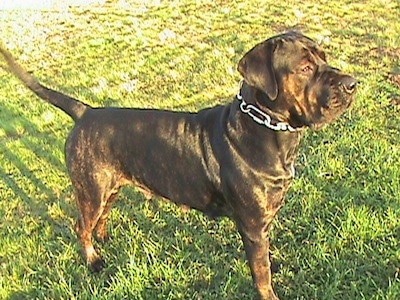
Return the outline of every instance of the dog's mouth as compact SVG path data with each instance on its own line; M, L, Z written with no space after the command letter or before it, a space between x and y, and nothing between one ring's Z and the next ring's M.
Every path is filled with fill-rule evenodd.
M322 90L318 98L318 102L320 106L320 110L315 112L314 117L314 122L309 127L313 129L317 130L321 128L325 125L333 122L343 114L347 110L348 110L354 101L356 92L357 82L353 77L347 75L339 77L336 82L331 82L330 86L327 90Z
M349 108L353 102L355 93L354 92L350 94L346 91L342 90L343 91L339 91L335 92L333 96L331 97L325 102L326 104L322 106L325 111L326 114L335 114L335 113L339 114Z

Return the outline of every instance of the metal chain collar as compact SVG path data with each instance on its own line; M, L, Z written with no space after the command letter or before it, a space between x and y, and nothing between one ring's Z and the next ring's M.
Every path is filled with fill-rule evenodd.
M257 107L251 104L246 103L239 91L236 97L241 103L240 104L240 108L243 113L248 115L257 123L275 131L287 131L294 132L297 130L291 126L287 123L283 122L278 122L275 124L271 124L272 118L268 114L261 110ZM260 117L258 116L262 116L262 118Z

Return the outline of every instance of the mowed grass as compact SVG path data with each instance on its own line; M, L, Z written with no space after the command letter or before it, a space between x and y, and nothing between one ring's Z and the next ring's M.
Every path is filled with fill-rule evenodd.
M400 79L400 3L394 0L348 1L192 1L129 1L107 1L105 6L57 11L0 11L1 39L20 61L44 83L96 106L143 107L191 111L231 101L237 91L240 78L235 66L243 54L257 43L287 29L296 28L322 43L331 64L355 75L360 81L357 100L352 109L335 123L317 132L307 131L296 167L297 176L271 233L273 259L282 266L273 278L275 288L281 299L388 299L400 299ZM64 163L63 144L73 123L66 115L35 97L5 70L0 70L0 299L252 299L256 297L240 238L231 220L212 221L194 210L186 214L173 205L159 200L145 201L141 194L130 188L125 188L110 217L110 242L98 246L109 264L102 274L91 274L86 267L73 229L77 213L71 186Z

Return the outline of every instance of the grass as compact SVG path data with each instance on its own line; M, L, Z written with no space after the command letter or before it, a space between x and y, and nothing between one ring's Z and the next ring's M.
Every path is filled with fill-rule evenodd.
M0 11L1 38L20 61L44 83L96 106L104 105L159 108L194 111L209 106L230 101L237 91L239 76L235 66L242 55L259 41L284 30L297 28L322 43L331 63L357 76L360 82L357 100L352 109L336 123L316 132L309 131L305 137L297 164L297 176L272 231L273 257L283 266L274 277L274 286L281 299L382 299L391 300L400 299L400 96L399 85L393 80L400 72L400 4L394 0L348 1L218 1L202 0L140 1L130 0L122 2L108 0L104 7L76 8L65 11ZM148 202L132 188L125 189L111 215L110 229L112 236L110 243L100 246L109 266L103 274L90 274L83 262L73 229L76 213L72 191L64 163L63 144L72 123L69 118L31 94L13 77L0 69L0 299L253 299L255 295L241 242L232 222L227 219L212 221L194 211L185 214L171 204L155 200Z

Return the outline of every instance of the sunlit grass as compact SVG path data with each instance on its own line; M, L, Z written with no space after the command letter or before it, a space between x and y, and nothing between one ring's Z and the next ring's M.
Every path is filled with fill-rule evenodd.
M296 167L297 176L272 232L272 257L281 264L281 269L274 277L275 288L282 299L367 299L400 299L400 143L400 108L391 100L400 94L398 85L388 79L388 73L398 72L400 62L400 7L396 1L336 2L316 1L281 2L271 1L128 1L125 7L121 1L108 1L105 7L76 8L66 11L0 11L1 38L19 60L43 82L95 106L145 107L195 111L205 107L230 101L236 93L239 79L236 65L242 55L257 43L281 31L296 28L322 43L331 63L356 76L360 81L357 100L352 109L336 123L318 132L307 132ZM253 299L255 294L241 241L231 220L211 221L195 211L185 214L174 205L155 200L148 202L132 189L125 189L111 215L110 230L112 235L110 243L99 245L108 264L104 273L95 276L88 271L83 261L73 228L76 217L74 198L64 162L63 145L72 123L68 117L35 97L5 71L0 71L0 299Z

